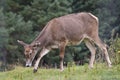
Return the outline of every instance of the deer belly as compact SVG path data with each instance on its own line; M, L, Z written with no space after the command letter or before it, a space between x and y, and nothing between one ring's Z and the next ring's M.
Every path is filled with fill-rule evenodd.
M81 36L77 37L73 37L69 39L68 40L68 45L78 45L84 40L84 36Z
M52 45L51 48L58 48L58 45Z
M79 41L69 41L67 45L69 46L74 45L79 45L83 40L82 39Z

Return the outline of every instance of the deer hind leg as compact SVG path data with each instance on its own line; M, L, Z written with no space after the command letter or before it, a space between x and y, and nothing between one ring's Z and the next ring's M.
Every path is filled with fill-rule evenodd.
M93 68L93 64L95 59L96 47L95 49L94 43L93 45L90 41L86 40L85 39L85 43L89 50L90 50L91 54L91 56L89 64L89 68Z
M102 39L99 38L99 37L95 39L96 46L97 44L99 48L100 46L100 49L104 52L107 63L110 68L111 66L111 62L109 58L108 52L106 47L108 46L100 40Z

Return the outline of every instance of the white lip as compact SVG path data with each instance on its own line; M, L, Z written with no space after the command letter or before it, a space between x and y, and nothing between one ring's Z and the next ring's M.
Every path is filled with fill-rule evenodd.
M32 65L32 61L31 63L29 59L26 63L26 67L31 67Z
M26 67L31 67L32 66L31 62L30 64L26 64Z

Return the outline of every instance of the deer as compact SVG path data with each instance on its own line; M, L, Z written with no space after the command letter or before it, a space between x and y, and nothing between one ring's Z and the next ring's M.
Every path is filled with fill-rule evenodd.
M99 19L91 13L87 12L81 12L79 13L74 13L65 15L57 18L53 18L53 19L49 21L39 34L31 43L32 44L28 44L22 41L18 40L16 41L19 43L24 46L24 53L26 57L26 66L29 67L31 66L34 59L36 55L37 54L38 54L38 57L34 65L34 67L33 72L37 72L39 63L42 57L49 53L51 49L57 48L59 49L60 65L60 71L63 71L64 69L63 65L65 50L66 46L78 45L79 44L83 41L88 48L91 53L91 55L89 63L89 67L92 68L94 63L96 51L96 46L98 46L103 52L105 56L106 62L107 60L108 67L110 67L112 66L111 63L107 49L107 45L100 39L98 31L99 27ZM40 49L41 50L40 53L37 53Z

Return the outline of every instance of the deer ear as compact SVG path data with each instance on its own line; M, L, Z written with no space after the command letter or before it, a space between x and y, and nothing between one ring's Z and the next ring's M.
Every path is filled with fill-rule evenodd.
M17 42L24 46L28 45L22 41L18 40L17 41Z

